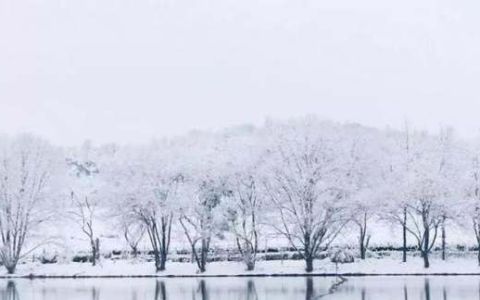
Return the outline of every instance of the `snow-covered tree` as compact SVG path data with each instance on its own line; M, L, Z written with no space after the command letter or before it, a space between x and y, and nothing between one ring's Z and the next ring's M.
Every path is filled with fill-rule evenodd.
M183 177L177 164L178 160L174 146L170 140L160 140L143 147L134 147L120 151L110 172L114 197L114 203L121 218L127 223L134 224L138 222L142 223L147 233L153 252L156 271L165 271L171 240L172 225L176 208L177 191L179 186L183 181ZM140 238L132 236L129 241Z
M269 146L270 150L268 178L264 184L273 205L277 212L277 219L272 221L271 225L283 236L305 261L307 272L311 272L313 268L313 261L319 251L328 247L338 234L345 223L345 193L342 186L338 186L341 174L345 174L342 162L345 156L342 140L339 134L340 127L330 123L318 121L312 118L301 119L286 123L272 124L268 128L271 141Z
M226 189L225 184L214 179L204 179L198 184L196 194L188 207L183 207L180 215L179 220L192 251L192 255L197 265L200 272L205 272L208 261L208 256L211 246L212 238L221 232L222 219L220 218L221 214L218 208L222 198L229 193Z
M376 130L368 129L355 125L347 128L346 140L348 149L344 168L346 172L343 179L344 183L345 196L348 201L352 222L357 228L359 232L358 243L360 258L365 259L372 231L368 224L378 214L378 205L383 199L381 194L384 174L386 172L385 153L383 146L382 136Z
M205 272L212 241L215 236L221 237L226 225L221 203L223 199L230 196L231 192L226 183L226 159L224 147L225 139L221 136L207 134L205 135L198 134L194 137L190 136L187 144L191 152L185 158L187 162L185 182L182 198L183 198L182 205L180 212L179 221L192 252L192 256L196 263L200 272Z
M254 270L259 244L259 239L260 229L264 221L265 197L262 181L262 171L264 156L263 145L258 134L247 131L235 135L229 140L227 153L228 159L228 168L227 183L228 189L231 193L224 203L225 210L229 230L234 236L236 245L248 270Z
M380 192L383 198L383 204L380 210L381 218L392 222L401 226L402 230L402 261L407 262L407 240L408 202L410 199L408 193L410 186L410 179L412 171L411 165L414 156L412 148L413 140L419 135L413 135L407 122L404 128L401 132L395 131L387 131L385 134L387 155L385 157L388 168L384 174Z
M480 147L473 141L462 141L449 129L442 129L439 134L414 131L407 126L402 130L379 130L352 124L340 124L307 117L286 121L270 121L261 127L243 126L212 132L195 132L176 138L157 140L145 145L104 146L94 147L87 143L81 147L58 149L34 136L0 137L0 259L9 272L13 272L19 260L27 251L29 235L57 210L68 214L67 222L76 223L90 246L94 265L100 256L99 243L100 232L107 221L125 241L135 255L142 240L150 243L157 271L165 270L171 244L177 236L184 237L201 272L205 270L217 239L225 238L237 248L248 270L255 268L260 239L275 232L278 241L290 245L305 262L307 271L312 271L314 259L334 241L341 230L353 229L360 258L364 259L377 219L388 220L402 230L403 260L407 260L407 240L419 249L427 268L432 250L441 240L442 258L446 257L448 227L467 219L470 230L472 226L480 249ZM68 199L61 205L55 205L55 198Z
M230 231L234 234L237 247L249 271L254 269L258 250L259 238L259 227L257 215L260 214L261 201L258 196L258 189L259 183L253 174L239 174L234 178L230 179L229 186L233 189L230 197L231 201L228 202L228 209L226 210L228 223Z
M442 260L446 260L446 248L447 240L446 229L447 225L458 220L461 213L461 203L464 196L464 186L465 172L468 168L468 164L465 159L466 155L465 146L461 141L457 139L452 128L442 128L439 133L436 139L436 151L431 155L437 155L439 161L438 176L441 186L440 195L438 201L441 208L441 222L440 226L441 234L441 240Z
M53 198L56 192L54 187L56 174L60 167L59 160L61 153L44 140L30 135L21 135L14 137L0 137L0 233L1 237L0 260L10 274L14 273L19 260L28 252L23 248L32 230L36 229L40 224L50 218L53 210L51 207Z
M465 148L466 152L466 160L464 178L462 182L462 187L464 190L464 195L461 204L461 216L466 217L469 221L464 224L468 228L472 228L475 235L475 239L477 244L477 257L479 267L480 265L480 140L478 136L472 144Z
M450 179L451 171L445 155L445 149L446 145L442 136L433 137L423 133L417 133L411 148L412 154L412 158L409 166L410 170L408 177L408 187L406 191L408 220L406 229L414 236L423 259L425 268L430 267L429 255L435 244L439 229L445 219L445 211L444 207L445 200L453 197Z

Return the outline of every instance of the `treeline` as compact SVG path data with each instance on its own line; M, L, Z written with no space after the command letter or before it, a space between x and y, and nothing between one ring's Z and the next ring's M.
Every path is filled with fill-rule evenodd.
M357 228L359 257L364 260L370 239L375 230L371 221L378 219L390 222L402 229L403 260L407 261L407 239L414 240L428 269L431 250L440 245L445 253L447 225L455 222L471 228L480 247L480 143L473 139L468 141L457 138L452 129L441 129L438 134L415 131L407 126L402 130L379 130L354 124L341 124L307 117L286 121L269 121L262 127L242 126L216 132L193 132L177 138L155 140L146 145L106 145L97 147L88 143L76 148L59 148L31 134L0 138L0 260L10 273L14 272L18 261L32 249L25 249L28 239L40 226L60 216L66 216L89 239L93 265L100 256L97 220L108 217L135 254L141 240L146 238L150 243L157 271L166 270L173 227L182 231L200 272L205 272L214 240L221 237L233 239L247 270L254 270L262 232L274 230L304 260L307 272L313 271L313 261L332 244L342 231Z

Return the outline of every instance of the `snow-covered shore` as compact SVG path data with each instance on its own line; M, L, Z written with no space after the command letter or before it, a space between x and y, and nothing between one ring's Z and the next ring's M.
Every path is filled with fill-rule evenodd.
M287 261L258 261L255 271L246 271L243 264L235 262L215 262L208 264L206 273L199 274L195 264L187 263L167 263L167 271L155 273L152 262L136 262L125 260L114 261L106 260L94 267L87 263L52 264L29 263L19 265L16 274L10 276L4 271L0 272L0 277L128 277L184 277L209 276L299 276L308 274L304 271L304 262L291 260ZM375 259L373 258L348 264L338 265L338 271L334 263L327 260L316 261L314 272L309 275L322 276L332 276L337 274L354 276L367 275L480 275L480 268L476 260L472 258L451 258L446 261L432 259L430 268L424 270L422 260L417 257L411 257L407 263L402 263L398 259L388 258Z

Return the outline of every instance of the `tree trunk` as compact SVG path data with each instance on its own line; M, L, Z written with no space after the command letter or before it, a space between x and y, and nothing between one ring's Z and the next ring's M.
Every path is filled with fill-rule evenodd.
M168 222L172 220L167 217L162 217L161 235L160 252L160 270L158 271L164 271L166 268L166 263L169 249L170 239L170 235L171 223Z
M95 240L92 239L91 242L92 257L91 258L92 266L96 266L97 252L95 241Z
M255 264L252 262L248 262L247 265L247 271L253 271L255 267Z
M446 259L446 238L445 221L446 219L444 215L442 223L442 232L441 230L442 238L442 260L445 261Z
M426 214L424 211L422 218L423 218L423 224L424 232L423 241L422 239L423 244L420 244L420 251L421 251L424 262L424 268L429 268L430 265L429 260L429 254L430 248L429 250L430 242L430 228L427 221Z
M94 239L92 236L90 239L92 255L91 262L92 262L92 266L96 266L96 264L100 257L100 242L98 238Z
M16 269L16 263L11 263L13 264L9 264L5 266L7 270L8 274L14 274Z
M252 250L249 245L245 245L245 250L239 249L245 263L247 267L247 271L251 271L254 270L255 264L255 255L254 255Z
M132 250L132 254L134 258L137 258L138 256L138 247L136 246L131 246Z
M312 255L307 255L305 256L306 268L306 272L312 272L313 270L313 259Z
M199 265L199 269L201 273L205 272L206 270L206 266L208 254L208 250L209 246L208 247L208 242L206 239L202 239L201 244L201 255Z
M166 267L167 254L163 251L162 252L160 256L160 265L158 271L165 271Z
M202 252L201 256L202 256L201 260L201 265L200 272L202 272L202 273L206 271L207 260L208 250L205 240L202 240Z
M429 244L429 230L427 229L425 229L423 243L423 245L421 245L421 254L424 261L424 268L429 268L430 265L429 260L429 248L428 250Z
M247 242L245 242L242 247L242 244L239 238L236 238L237 249L242 257L244 263L245 263L247 267L247 271L250 271L254 270L256 261L256 253L257 251L256 246L252 246ZM256 241L254 241L255 245L256 245Z
M304 253L303 255L305 259L306 265L306 272L312 272L313 270L313 262L314 254L310 247L311 247L310 242L311 244L311 238L310 233L308 230L304 235Z
M477 256L478 264L480 267L480 242L478 245Z
M157 272L161 271L161 260L159 251L156 248L153 252L155 264L156 273Z
M405 206L403 213L403 222L402 226L403 232L403 260L402 260L404 263L407 262L407 230L406 226L407 218L407 210Z
M366 256L366 243L365 245L366 233L360 225L360 232L359 243L360 255L360 259L364 260Z
M96 256L96 257L97 262L100 258L100 242L99 238L96 238L95 240Z
M480 227L474 219L473 223L473 227L475 234L477 242L477 259L479 267L480 265Z
M428 252L424 252L423 254L422 252L422 256L424 261L424 268L429 268L430 266L429 260L429 256Z
M364 238L365 237L361 238L360 243L360 259L365 260L366 249L365 248L363 240Z

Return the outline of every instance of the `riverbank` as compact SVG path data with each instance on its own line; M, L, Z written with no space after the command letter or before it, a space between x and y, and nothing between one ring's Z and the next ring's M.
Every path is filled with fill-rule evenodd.
M124 260L113 261L105 260L95 267L87 263L44 264L36 263L19 264L16 274L10 276L3 269L0 273L1 278L21 277L38 278L77 278L100 277L214 277L257 276L302 276L306 275L321 276L334 276L338 275L349 276L363 276L388 275L392 276L409 275L480 275L480 268L476 260L472 258L451 258L446 261L442 261L438 259L432 259L430 269L424 269L421 258L411 257L407 263L400 262L397 258L371 258L364 261L357 260L353 263L336 265L328 260L320 260L315 262L314 271L309 274L304 271L304 262L295 260L281 261L258 261L254 271L246 271L243 263L233 262L213 262L208 265L206 273L198 273L195 264L173 262L167 263L167 270L156 273L152 262L143 262Z

